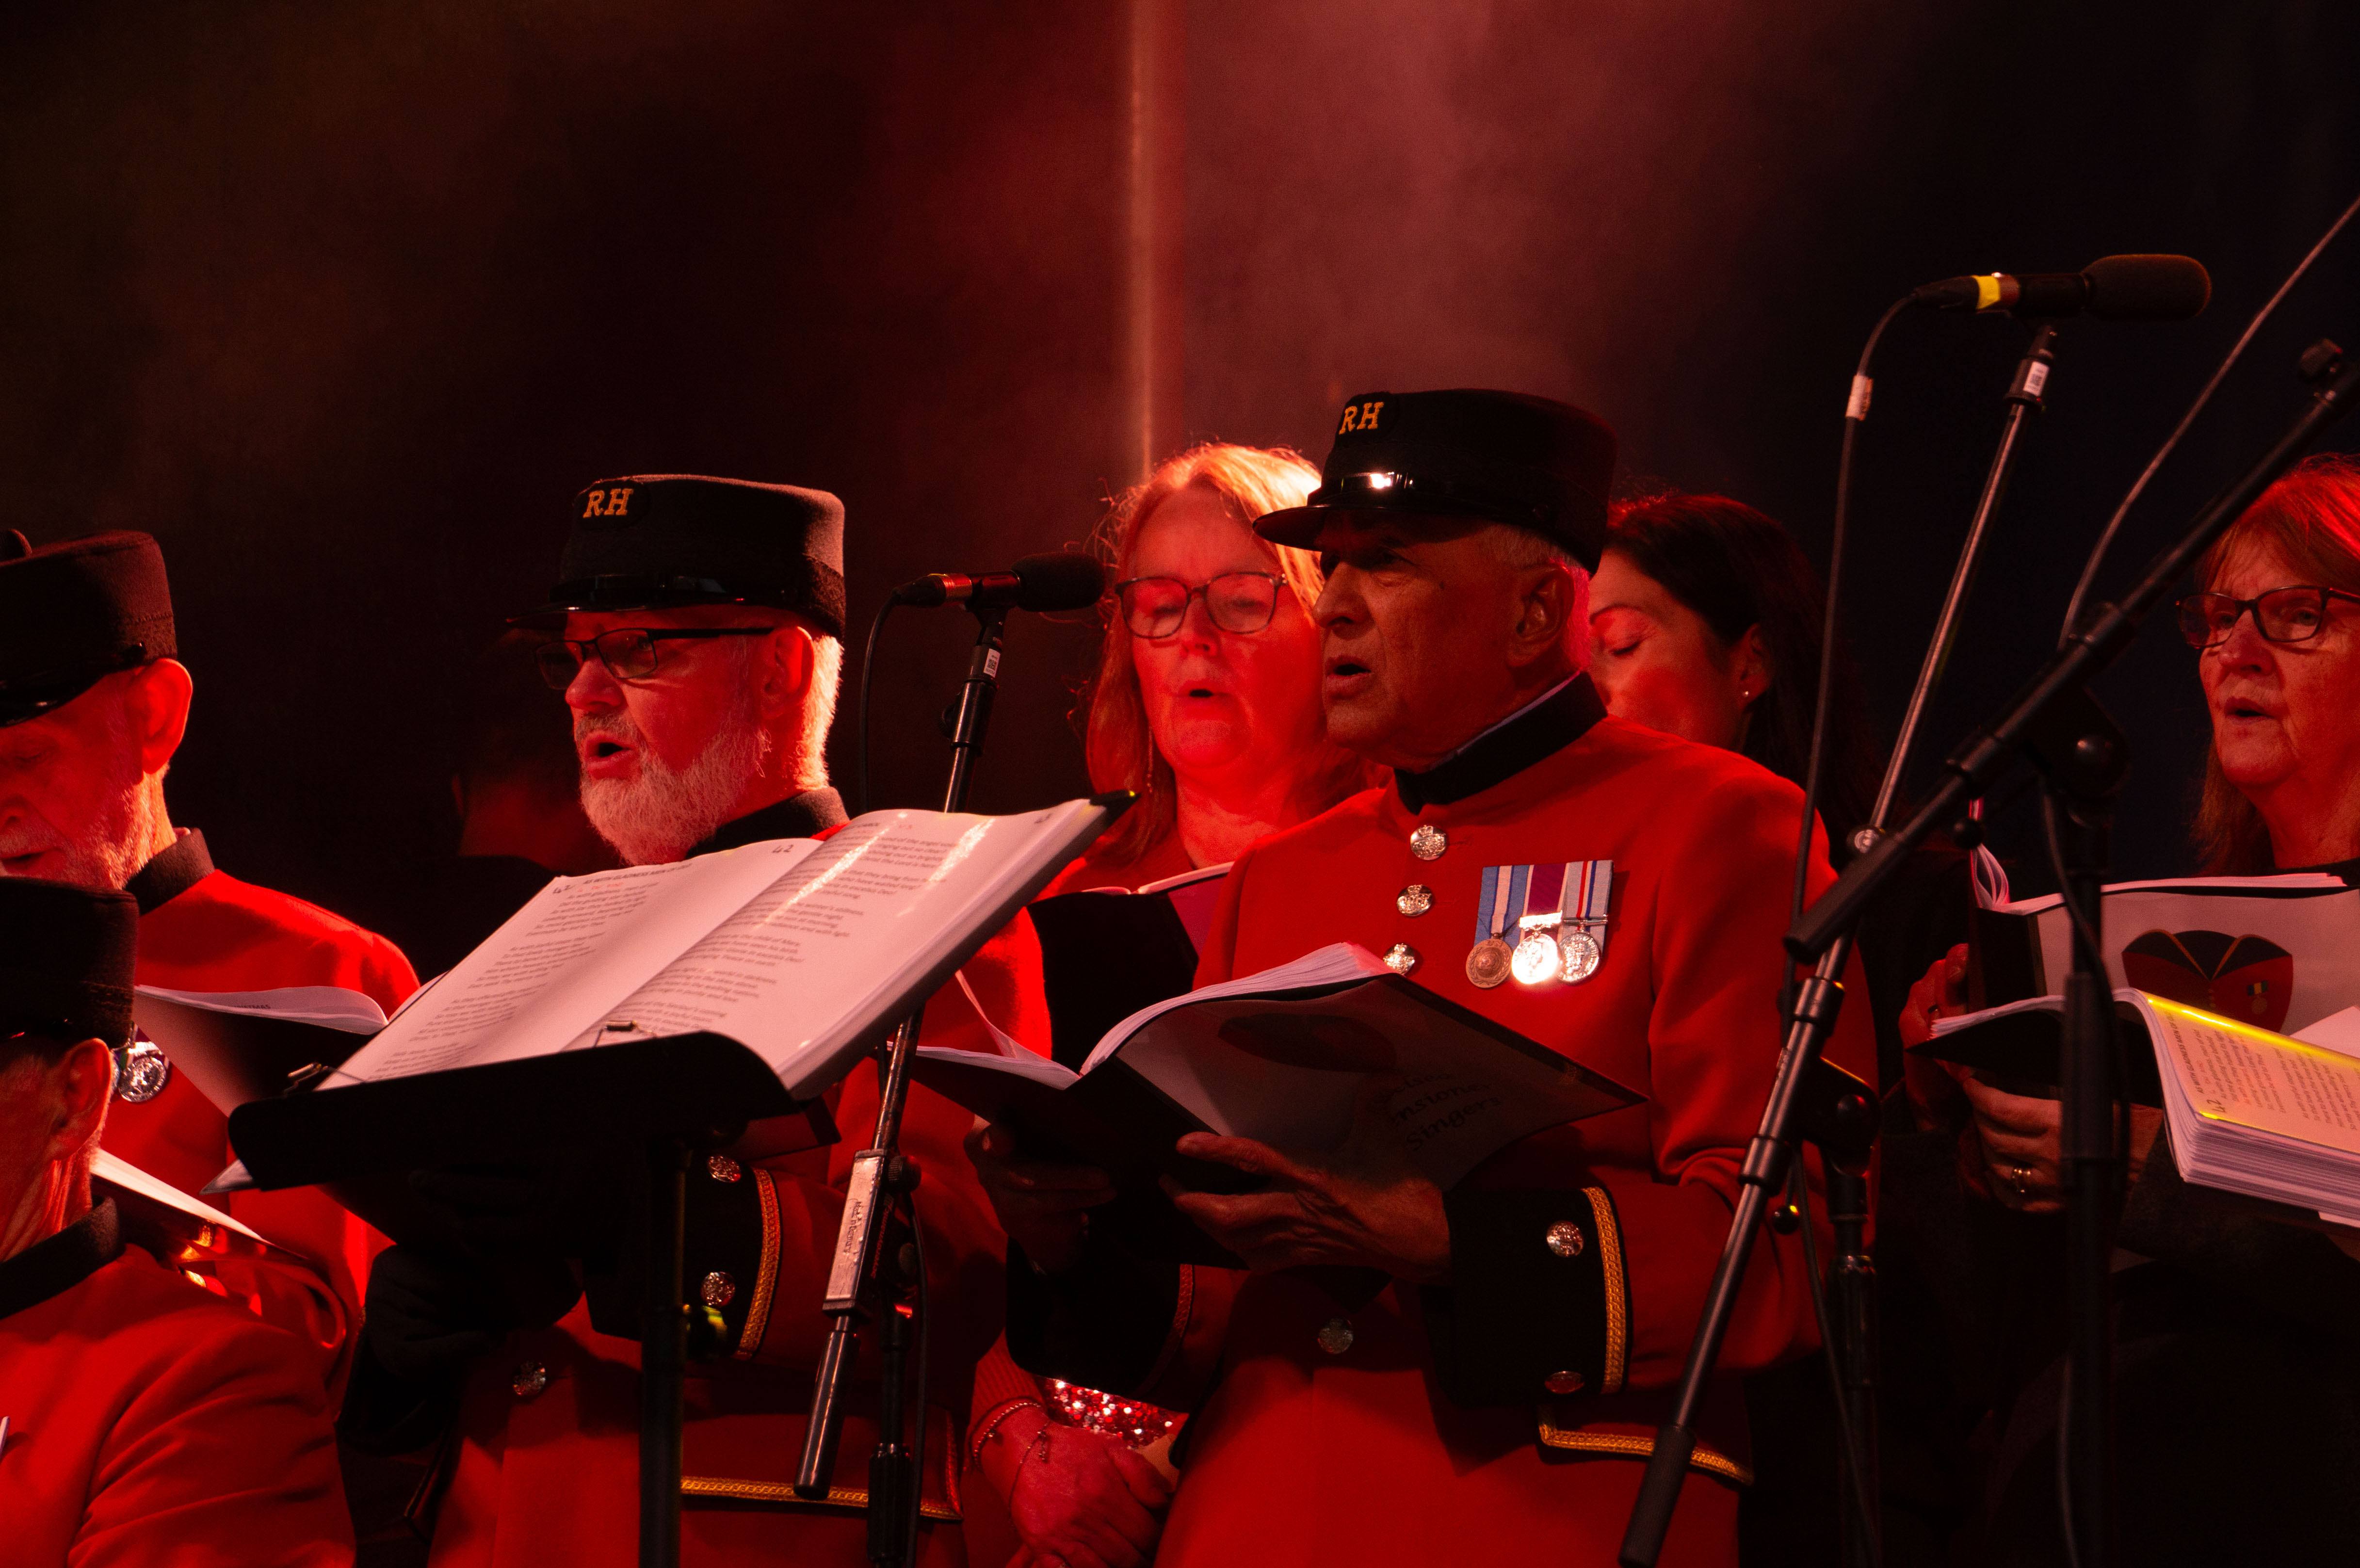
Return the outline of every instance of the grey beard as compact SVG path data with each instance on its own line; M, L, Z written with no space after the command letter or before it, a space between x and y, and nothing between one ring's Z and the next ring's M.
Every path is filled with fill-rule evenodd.
M660 761L627 718L618 713L592 728L635 744L641 770L636 781L583 779L579 789L582 806L592 825L627 864L638 866L676 862L728 820L750 779L761 773L768 740L752 713L729 717L700 755L683 768L675 771Z
M119 713L110 718L107 741L113 766L104 788L107 804L82 838L61 844L66 861L58 879L88 888L118 891L145 866L156 835L159 801L140 772L137 751L129 743L127 721ZM26 842L0 842L0 853L17 854L40 846L45 833L38 828Z

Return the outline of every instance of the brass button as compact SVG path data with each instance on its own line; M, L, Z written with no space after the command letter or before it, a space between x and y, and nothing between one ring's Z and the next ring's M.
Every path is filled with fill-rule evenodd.
M512 1391L519 1399L530 1399L543 1390L548 1384L548 1373L545 1365L536 1362L527 1362L519 1366L512 1379Z
M1439 858L1448 848L1448 837L1445 831L1430 824L1420 824L1409 836L1409 846L1413 855L1420 860L1432 861Z
M1544 1380L1544 1386L1548 1392L1554 1395L1568 1395L1579 1391L1583 1386L1584 1380L1579 1373L1568 1370L1553 1373Z
M1382 956L1384 965L1397 975L1407 976L1417 968L1421 961L1420 954L1407 943L1396 942L1390 947Z
M1559 1221L1550 1225L1546 1232L1545 1240L1549 1250L1562 1258L1572 1258L1580 1255L1584 1246L1583 1234L1577 1225L1568 1221Z
M708 1307L718 1309L725 1306L735 1297L737 1287L734 1279L728 1272L715 1270L705 1276L700 1287L700 1300Z
M1401 915L1413 918L1422 915L1430 909L1434 901L1434 890L1423 885L1412 884L1402 890L1396 897L1396 909Z
M1340 1356L1349 1350L1354 1343L1355 1335L1348 1321L1340 1317L1331 1319L1317 1331L1317 1343L1323 1351L1332 1356Z
M715 1181L727 1183L738 1181L741 1177L742 1171L738 1162L724 1155L715 1153L707 1158L706 1168L709 1177Z

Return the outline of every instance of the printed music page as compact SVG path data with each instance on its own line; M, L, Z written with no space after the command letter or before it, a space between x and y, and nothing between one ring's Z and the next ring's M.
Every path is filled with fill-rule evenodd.
M348 1083L541 1055L596 1042L604 1025L630 1018L617 1004L822 845L812 840L781 840L661 866L631 867L553 881L344 1064L331 1083Z
M2151 996L2141 998L2155 1037L2176 1073L2191 1110L2207 1120L2257 1129L2340 1150L2360 1152L2360 1062L2339 1052L2299 1042Z
M1076 835L1105 809L1077 800L1045 811L1007 817L880 811L863 815L754 897L669 965L613 1004L612 1016L632 1021L641 1034L671 1035L707 1029L737 1040L761 1054L792 1093L812 1094L839 1074L838 1056L891 1025L888 1007L1021 889L1023 879L1068 859Z

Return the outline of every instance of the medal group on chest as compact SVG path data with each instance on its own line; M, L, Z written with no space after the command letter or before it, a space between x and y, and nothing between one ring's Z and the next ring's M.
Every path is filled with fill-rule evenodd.
M1479 988L1495 988L1512 978L1528 987L1582 983L1595 974L1602 961L1612 881L1611 859L1532 865L1486 866L1482 873L1472 945L1466 961L1467 978ZM1449 849L1447 831L1423 822L1409 834L1409 851L1419 861L1437 861ZM1406 918L1423 917L1437 901L1431 887L1413 882L1395 895L1396 912ZM1423 958L1411 944L1395 942L1382 957L1388 967L1405 977L1419 966Z

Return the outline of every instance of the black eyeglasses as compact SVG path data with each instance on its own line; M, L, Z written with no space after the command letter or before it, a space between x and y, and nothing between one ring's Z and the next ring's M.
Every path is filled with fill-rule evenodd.
M546 686L562 691L570 685L585 659L594 652L611 675L623 681L650 679L659 670L656 641L670 639L705 639L727 637L765 635L775 628L765 626L674 629L616 628L588 639L556 638L535 651L535 664Z
M2318 637L2328 625L2328 601L2335 598L2360 604L2360 594L2317 585L2291 585L2270 590L2253 598L2240 599L2215 593L2199 593L2178 601L2180 629L2190 647L2202 650L2218 646L2230 637L2238 620L2250 611L2261 637L2275 643L2299 643Z
M1202 595L1212 625L1224 631L1243 636L1257 633L1271 625L1284 578L1273 573L1231 572L1216 576L1195 588L1174 577L1142 577L1118 583L1115 590L1124 625L1134 637L1153 640L1168 637L1181 630L1190 600Z

